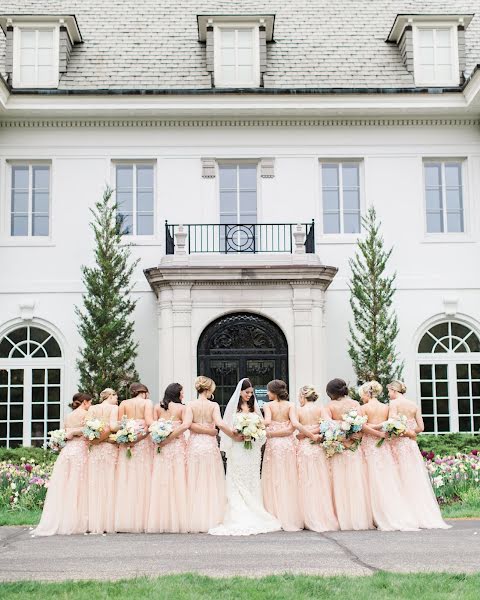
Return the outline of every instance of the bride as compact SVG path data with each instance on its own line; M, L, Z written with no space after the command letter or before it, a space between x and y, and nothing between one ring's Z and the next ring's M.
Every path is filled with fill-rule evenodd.
M209 530L210 535L251 535L281 530L280 522L265 510L263 503L260 477L261 447L265 440L252 443L252 449L245 449L243 441L235 441L221 431L220 449L226 453L227 461L226 486L227 496L227 507L222 525ZM226 425L233 428L235 417L238 412L255 412L261 417L259 408L255 398L252 384L249 379L244 378L238 384L226 408L223 418Z

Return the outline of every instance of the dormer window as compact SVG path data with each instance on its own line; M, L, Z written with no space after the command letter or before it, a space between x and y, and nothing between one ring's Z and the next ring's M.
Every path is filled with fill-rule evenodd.
M82 41L75 17L71 16L25 15L0 15L0 25L5 33L7 39L6 48L6 70L8 79L13 88L54 88L58 87L60 75L66 71L73 45Z
M387 41L396 42L399 48L406 67L413 74L416 87L457 87L464 81L465 57L465 30L474 15L397 15L396 19Z
M253 88L263 86L263 75L266 70L266 43L272 41L274 19L273 15L261 16L212 16L200 15L198 19L200 41L206 41L207 59L207 70L212 74L212 86L219 88Z

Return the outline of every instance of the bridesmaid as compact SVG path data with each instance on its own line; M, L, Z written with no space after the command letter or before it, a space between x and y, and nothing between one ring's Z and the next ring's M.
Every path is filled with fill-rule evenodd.
M130 446L132 455L129 459L125 448L119 448L116 476L115 527L116 532L144 532L146 528L150 496L150 483L153 455L153 448L151 440L148 434L148 427L153 421L153 407L149 397L148 387L140 383L133 383L130 387L131 398L122 402L119 408L119 421L124 415L129 419L134 419L143 432L138 437L137 441Z
M372 512L374 521L378 529L385 531L413 531L418 529L418 520L414 518L413 509L409 505L401 482L399 478L398 469L392 451L391 444L387 440L380 448L376 445L379 439L387 435L379 430L382 423L387 420L389 411L388 405L380 402L377 397L382 393L382 387L377 381L371 381L363 384L359 389L359 394L362 401L364 414L368 417L368 421L363 428L364 434L362 442L367 470Z
M172 383L166 387L163 399L160 404L154 407L154 420L164 419L173 421L174 430L167 439L159 445L161 449L160 453L156 452L154 457L150 497L150 505L146 529L148 533L186 533L188 529L187 514L187 490L185 462L186 458L186 448L185 433L190 427L192 420L192 412L182 404L184 396L183 387L178 383Z
M393 381L387 387L390 399L389 412L389 418L404 415L408 421L408 431L404 436L392 439L390 445L399 470L401 486L408 504L412 510L420 528L432 529L437 528L445 529L451 527L443 521L438 503L431 485L430 479L416 441L416 435L424 431L424 425L420 408L412 401L404 397L406 390L405 383L398 381Z
M48 536L57 534L64 535L86 533L88 525L88 496L87 477L88 451L86 442L82 435L84 421L93 399L89 394L78 393L73 396L70 406L73 410L64 421L68 441L56 460L50 481L40 522L33 532L33 536Z
M318 394L313 386L305 386L300 389L299 396L300 407L296 411L296 416L291 418L292 425L299 431L297 450L298 485L300 509L306 529L319 532L339 530L339 525L334 510L330 466L321 445L311 443L319 438L319 421L329 418L328 412L318 401Z
M107 426L100 438L90 443L90 450L88 454L88 528L91 534L111 533L115 531L114 517L115 505L115 479L116 465L119 451L117 445L108 441L111 430L115 428L118 418L118 395L112 388L107 388L100 393L100 403L89 408L86 419L99 419Z
M339 524L341 530L365 530L374 528L366 477L366 468L361 445L356 451L352 452L347 449L343 453L335 455L329 459L332 475L334 503ZM344 414L350 410L356 410L359 414L363 414L359 403L348 396L348 389L345 381L341 379L333 379L327 385L326 392L331 400L326 407L328 417L340 422ZM353 442L345 441L347 448Z
M187 510L189 521L188 530L195 533L205 532L218 525L223 521L226 505L225 474L221 456L216 437L216 426L225 432L229 437L236 438L232 430L227 427L221 418L219 406L213 400L213 393L216 387L214 381L207 377L199 376L194 383L199 397L190 402L188 408L191 412L192 418L191 432L187 445Z
M267 428L267 440L265 448L262 471L262 486L265 509L279 520L284 531L297 531L303 529L303 523L299 503L297 480L296 448L295 443L294 428L291 421L295 418L295 406L288 401L288 392L285 382L278 380L273 380L267 384L267 392L270 402L264 404L265 424Z

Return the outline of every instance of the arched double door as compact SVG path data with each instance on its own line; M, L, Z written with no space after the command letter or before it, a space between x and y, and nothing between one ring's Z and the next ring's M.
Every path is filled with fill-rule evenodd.
M223 412L240 378L248 377L254 386L257 397L261 405L266 396L266 384L273 379L282 379L288 383L288 348L286 339L280 328L270 320L260 315L248 313L236 313L223 316L207 326L200 337L197 350L198 373L212 378L216 383L215 397Z

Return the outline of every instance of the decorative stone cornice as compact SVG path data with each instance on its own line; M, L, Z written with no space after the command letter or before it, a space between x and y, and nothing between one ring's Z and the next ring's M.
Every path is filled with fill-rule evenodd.
M200 127L337 127L378 127L455 126L475 127L480 125L480 119L472 117L468 118L457 117L447 118L395 118L391 118L337 119L333 118L317 119L286 118L280 119L172 119L99 119L95 118L71 119L0 119L0 128L49 128L94 127L117 128L121 127L132 128L150 128L154 127L165 128Z
M163 265L145 270L144 273L152 289L158 297L162 288L189 287L214 287L218 288L231 287L300 286L318 287L323 291L327 289L337 272L337 268L318 264L275 264L277 265L199 266Z

